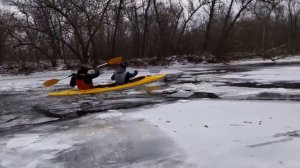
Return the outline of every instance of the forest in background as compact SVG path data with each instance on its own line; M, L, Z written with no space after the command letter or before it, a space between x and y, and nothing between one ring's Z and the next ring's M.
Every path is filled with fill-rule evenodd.
M3 0L0 9L0 65L16 65L24 67L50 66L55 67L62 63L66 65L83 64L97 65L102 60L106 60L115 56L122 56L129 60L143 60L142 63L153 64L161 64L168 63L168 59L174 56L178 59L185 58L192 62L227 62L234 59L258 57L275 60L277 56L294 55L300 52L299 24L300 0Z

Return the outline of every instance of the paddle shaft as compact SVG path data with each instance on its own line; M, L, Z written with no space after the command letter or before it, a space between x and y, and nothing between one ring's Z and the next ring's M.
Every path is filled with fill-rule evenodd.
M99 65L95 68L99 68L104 66L108 64L109 63L105 63L100 65ZM69 76L59 79L59 81L67 78L72 77L72 75L69 75Z
M59 79L60 80L61 80L71 77L73 75L69 75L69 76Z
M96 68L99 68L104 66L108 64L109 63L106 63L96 66Z

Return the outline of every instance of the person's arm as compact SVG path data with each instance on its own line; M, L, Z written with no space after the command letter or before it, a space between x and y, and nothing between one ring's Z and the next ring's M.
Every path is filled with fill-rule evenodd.
M128 82L130 78L135 77L138 73L137 69L136 71L135 69L134 73L127 72L125 79L126 84Z
M72 87L76 86L76 76L74 75L72 75L72 77L70 81L70 86Z
M138 73L137 69L136 71L135 69L134 73L132 73L128 72L126 76L128 78L130 78L135 77Z
M97 69L96 67L95 72L94 74L89 74L89 76L92 80L93 79L99 76L100 74L100 72L98 68Z
M115 73L111 76L111 80L115 80Z

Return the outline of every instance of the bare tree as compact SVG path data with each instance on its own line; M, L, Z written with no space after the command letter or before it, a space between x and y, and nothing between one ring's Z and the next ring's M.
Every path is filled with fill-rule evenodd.
M218 0L211 0L209 4L209 15L208 22L206 26L206 28L204 40L202 48L202 52L203 52L207 51L210 38L211 29L215 15L216 9L216 5Z
M133 51L132 53L134 57L139 58L140 58L141 48L141 44L140 46L141 40L141 33L139 19L138 8L136 4L135 4L132 6L126 11L127 13L128 18L130 22L132 34L133 43L132 46Z
M267 42L268 33L270 29L270 22L272 21L271 16L271 15L273 11L282 1L283 0L274 0L269 2L257 1L252 5L254 5L252 11L253 11L256 18L261 26L261 38L262 36L261 42L262 50L263 54L266 50L267 48L266 44ZM274 47L273 45L272 47Z
M42 61L54 66L58 66L58 61L62 60L66 63L75 61L84 64L98 65L100 59L106 59L113 56L121 55L133 58L156 58L160 60L172 55L193 55L200 52L213 52L216 61L226 61L228 55L238 55L247 56L247 53L254 53L264 55L274 48L284 49L286 43L290 54L295 54L300 51L299 46L300 39L299 34L300 30L298 25L299 21L300 7L298 0L191 0L184 1L180 0L85 0L5 0L6 5L14 6L15 10L6 13L0 10L0 63L6 60L11 60L22 63L35 61L37 63Z
M141 56L143 57L145 56L146 46L148 33L149 23L149 12L148 14L151 4L151 0L147 0L146 8L144 14L144 23L143 32L142 41Z
M5 54L5 43L7 39L7 33L5 33L4 20L3 14L1 10L0 11L0 64L1 66L3 62L3 58Z
M295 54L296 50L296 41L297 37L298 23L298 19L300 12L300 2L296 0L288 0L288 11L289 35L289 51L291 54Z
M3 63L4 58L7 53L6 52L7 49L6 44L9 38L9 34L12 33L6 26L8 21L12 19L11 17L12 17L10 13L5 11L2 11L0 8L0 65L4 64Z
M224 44L228 37L230 32L235 24L237 22L241 15L247 8L250 4L250 3L254 1L255 0L240 0L240 8L239 8L237 13L234 15L232 20L230 22L231 15L233 8L233 6L234 0L231 0L225 17L225 21L224 21L222 30L218 45L217 46L215 53L218 59L224 59L224 57L222 58L221 53Z
M115 16L115 23L113 35L112 40L112 47L111 54L112 56L116 56L117 35L119 29L119 25L121 20L121 14L123 6L124 0L119 0L118 8L117 8Z
M195 4L193 0L189 0L188 3L187 17L182 19L184 20L183 21L182 26L180 32L178 36L178 39L176 45L176 52L178 49L178 43L180 42L185 30L186 30L186 28L189 22L192 21L193 17L200 9L202 7L206 4L209 3L205 0L199 0L198 4L195 7Z

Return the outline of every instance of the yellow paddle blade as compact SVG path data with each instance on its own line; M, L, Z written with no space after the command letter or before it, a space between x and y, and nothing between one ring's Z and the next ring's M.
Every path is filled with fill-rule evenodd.
M107 63L110 65L114 65L119 64L123 61L123 57L119 56L121 57L117 57L110 59Z
M54 85L60 81L61 80L55 79L51 79L46 81L42 84L46 87L48 87Z

